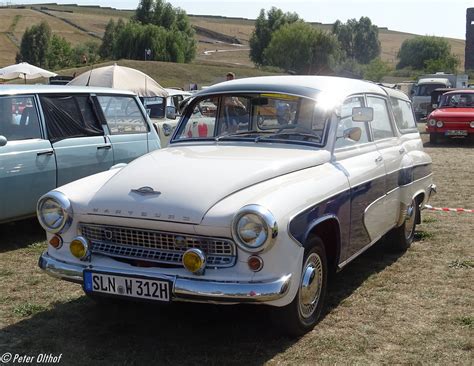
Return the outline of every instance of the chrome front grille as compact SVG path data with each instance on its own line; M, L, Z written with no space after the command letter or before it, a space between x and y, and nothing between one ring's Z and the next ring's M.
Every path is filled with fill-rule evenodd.
M207 267L229 267L234 265L236 260L236 252L235 245L231 240L157 231L144 229L105 225L87 224L80 224L80 230L83 236L89 241L92 253L102 254L107 256L150 261L164 264L181 265L182 257L185 251L191 248L201 249L206 255Z

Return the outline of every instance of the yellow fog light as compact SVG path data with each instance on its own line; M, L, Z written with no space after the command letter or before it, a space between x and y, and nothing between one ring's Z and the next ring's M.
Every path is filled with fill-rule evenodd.
M182 262L185 268L189 271L193 273L198 275L203 274L206 264L206 256L202 250L195 248L193 248L186 251L183 255Z
M84 238L79 236L79 237L74 238L70 244L70 250L71 254L77 258L82 260L86 258L88 255L89 250L87 240Z

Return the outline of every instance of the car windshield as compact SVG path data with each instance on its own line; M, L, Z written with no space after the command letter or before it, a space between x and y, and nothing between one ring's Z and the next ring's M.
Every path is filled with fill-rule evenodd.
M319 107L314 100L285 94L266 93L258 94L233 94L205 97L194 100L186 110L173 141L206 140L226 141L231 140L252 140L256 142L280 142L312 144L320 146L324 144L324 138L328 120L330 113Z
M417 86L415 92L415 96L430 96L433 91L438 88L443 88L447 86L443 84L432 83L430 84L422 84Z
M443 107L447 108L452 107L474 107L474 93L450 93L448 94L444 94L441 98L439 107Z

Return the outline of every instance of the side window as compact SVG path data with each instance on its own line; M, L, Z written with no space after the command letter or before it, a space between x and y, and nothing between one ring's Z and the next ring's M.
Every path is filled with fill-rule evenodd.
M391 124L386 102L383 98L368 96L367 98L368 106L373 108L374 117L371 123L372 130L374 139L378 140L395 136Z
M99 96L97 97L112 135L123 134L132 134L147 133L148 131L147 125L135 98L126 96Z
M402 133L410 131L417 128L411 105L409 102L400 99L394 98L390 98L390 103L391 101L392 108L397 126Z
M103 136L104 132L98 118L89 95L49 95L40 97L41 102L45 118L49 139L54 142L63 139L68 138L94 136Z
M351 97L345 100L341 108L341 116L337 125L336 140L335 147L338 148L356 145L366 143L369 141L368 127L367 123L363 122L354 122L352 119L352 109L358 107L363 107L363 96L354 96L356 97ZM358 141L345 137L345 132L352 128L360 128L361 132L360 138Z
M176 137L177 139L184 138L199 138L212 137L214 133L218 108L217 109L219 99L215 97L202 100L195 104L191 115L187 116L187 121L181 124L182 127Z
M35 101L33 97L27 96L29 97L4 97L0 98L0 135L6 137L8 141L13 141L31 139L41 138L41 133L39 120Z

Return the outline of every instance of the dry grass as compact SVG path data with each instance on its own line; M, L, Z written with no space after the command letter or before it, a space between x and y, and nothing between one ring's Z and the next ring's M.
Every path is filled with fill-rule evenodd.
M113 305L107 308L98 307L84 296L79 286L51 278L37 269L37 258L45 247L43 231L33 220L0 226L0 350L34 355L40 352L62 354L66 365L99 364L139 365L144 364L292 364L421 364L472 365L474 350L474 290L472 286L474 282L474 216L469 214L424 212L423 221L417 231L418 239L404 255L394 255L387 250L390 243L381 242L357 259L335 277L331 284L325 313L321 321L312 332L298 340L290 340L279 336L270 323L265 307L238 306L232 307L176 303L171 306L153 306L142 304ZM449 141L438 146L425 145L428 153L432 156L434 173L439 192L432 203L436 206L461 206L474 209L473 182L474 143L467 141Z

